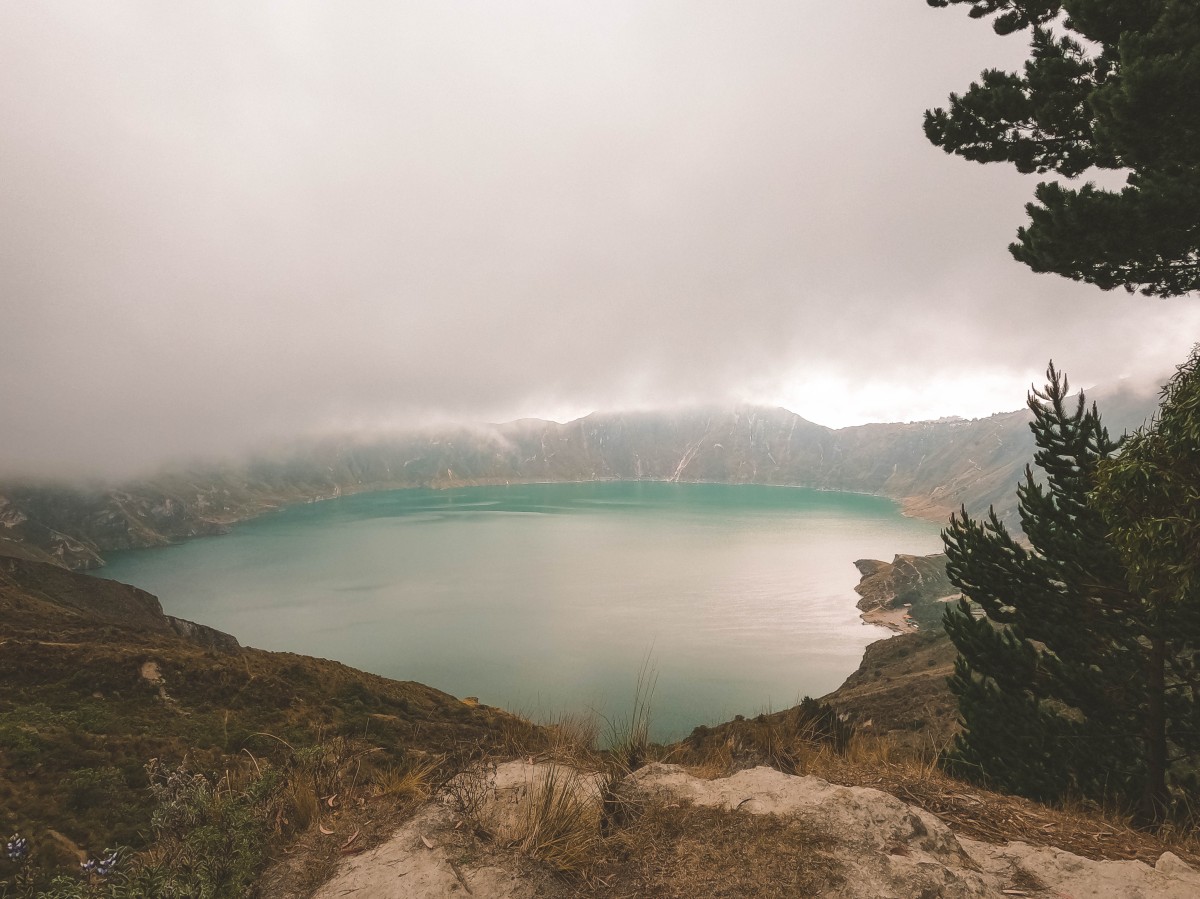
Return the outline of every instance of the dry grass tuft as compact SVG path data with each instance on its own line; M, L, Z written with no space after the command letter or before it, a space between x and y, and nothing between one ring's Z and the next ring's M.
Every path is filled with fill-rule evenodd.
M799 706L780 713L763 713L752 719L741 718L713 728L699 727L686 739L672 748L672 760L687 767L698 776L709 778L724 776L744 768L765 765L790 774L811 774L824 757L841 755L848 751L854 738L853 729L828 705L806 698Z
M283 791L281 824L287 825L293 832L301 832L308 829L318 818L320 813L320 802L311 780L304 778L297 778L289 781Z
M595 763L597 756L597 747L600 735L600 718L593 712L561 715L543 725L549 733L549 743L547 754L552 758L566 762L570 761L586 763Z
M553 763L539 773L536 769L527 786L529 800L521 805L509 837L510 845L529 856L537 859L556 871L565 874L586 874L597 862L602 845L600 833L600 803L593 779L573 768Z
M651 704L657 681L657 675L650 666L650 661L648 657L638 673L632 705L628 717L608 720L608 761L622 777L639 769L649 760L650 750L649 732L651 719Z
M726 776L734 769L734 759L732 747L726 743L715 743L707 746L699 753L688 756L684 763L689 772L702 779L711 780Z
M669 807L656 803L645 806L636 820L615 834L605 847L605 859L595 868L592 894L622 899L651 896L667 899L693 899L697 897L761 899L822 895L843 881L837 864L824 850L825 840L796 822L738 812L685 805Z
M398 799L402 801L423 801L431 796L437 782L437 776L441 769L442 759L438 757L409 757L403 764L387 766L376 772L373 779L378 795Z

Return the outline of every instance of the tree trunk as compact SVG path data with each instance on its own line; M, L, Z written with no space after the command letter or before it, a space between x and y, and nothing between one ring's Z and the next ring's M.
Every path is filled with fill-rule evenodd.
M1165 678L1166 650L1165 639L1155 634L1152 638L1147 661L1147 710L1145 726L1145 738L1147 777L1140 805L1140 815L1146 823L1158 823L1164 820L1169 804L1169 796L1166 784L1167 754L1165 708Z

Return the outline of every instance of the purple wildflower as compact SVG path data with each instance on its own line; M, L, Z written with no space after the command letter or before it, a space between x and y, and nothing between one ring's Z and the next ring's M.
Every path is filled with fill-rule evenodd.
M119 859L119 850L106 850L104 855L99 859L90 858L81 864L82 873L89 876L94 875L100 878L107 878L116 866Z
M8 859L14 861L19 861L25 859L29 852L29 841L25 838L21 837L18 833L14 833L6 842L5 849Z

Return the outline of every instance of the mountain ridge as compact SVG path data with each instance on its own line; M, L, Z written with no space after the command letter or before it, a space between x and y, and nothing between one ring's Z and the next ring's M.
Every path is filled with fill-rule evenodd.
M106 551L167 544L185 538L222 533L233 523L291 503L332 498L346 493L414 487L438 488L550 481L645 480L779 484L882 494L902 502L916 514L934 518L951 507L939 500L941 484L923 485L933 479L931 466L915 473L919 484L910 488L905 477L923 461L922 443L946 444L951 431L980 430L978 422L871 427L837 432L785 411L743 407L725 412L598 413L565 424L524 421L486 428L457 426L375 440L321 441L280 456L256 459L240 466L210 466L105 488L31 482L0 485L0 543L39 559L74 568L98 568ZM1015 457L1023 456L1024 435L1007 421L1011 414L998 423ZM953 472L953 480L964 481L964 472ZM978 482L968 469L965 481Z
M325 439L243 462L181 468L124 484L87 486L31 480L0 483L0 549L72 568L101 567L105 551L169 544L182 539L223 533L232 524L292 503L329 499L349 493L416 487L443 488L538 482L613 480L742 483L795 486L875 494L897 500L906 514L941 521L961 506L978 516L994 505L1003 522L1018 530L1014 489L1034 451L1027 409L982 418L862 425L834 430L781 408L742 405L655 412L596 413L565 423L525 419L498 425L448 425L375 438ZM1122 421L1148 417L1153 406L1140 400L1121 412Z

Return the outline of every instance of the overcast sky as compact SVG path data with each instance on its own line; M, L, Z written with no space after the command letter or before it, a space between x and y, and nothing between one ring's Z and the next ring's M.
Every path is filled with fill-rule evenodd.
M1149 300L1032 274L1006 253L1036 179L947 156L924 141L920 115L989 66L1015 67L1026 53L1024 37L1000 38L958 10L932 10L921 0L499 2L41 2L2 0L0 25L0 471L129 473L174 455L233 451L295 434L342 428L386 428L429 418L496 421L529 416L568 418L596 410L739 400L777 403L828 426L1016 409L1051 356L1081 385L1158 374L1182 360L1200 332L1200 302Z

